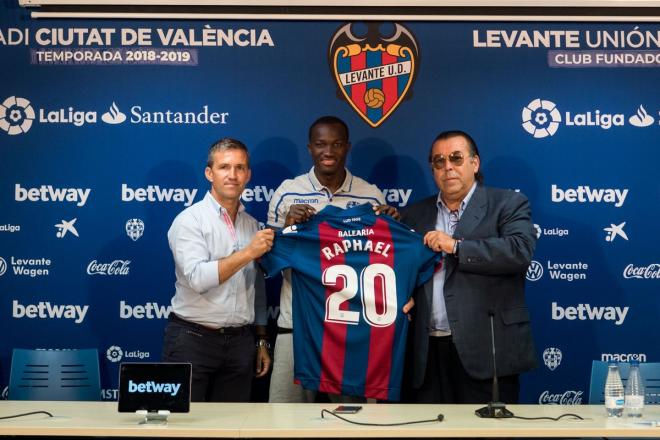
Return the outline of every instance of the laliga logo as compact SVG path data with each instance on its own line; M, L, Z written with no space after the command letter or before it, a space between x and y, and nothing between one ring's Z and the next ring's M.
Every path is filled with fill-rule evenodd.
M537 98L529 103L522 111L522 127L536 138L542 138L554 135L557 130L562 119L561 115L556 106L552 101L544 100Z
M526 275L526 279L530 281L538 281L542 277L543 273L543 268L541 264L536 260L532 260L532 261L527 270Z
M126 222L125 229L128 236L130 238L134 241L136 241L143 236L145 226L143 221L140 219L134 218L130 219Z
M549 347L544 350L543 355L544 364L553 372L560 364L562 360L562 353L560 349L553 347Z
M110 361L114 363L118 362L122 359L123 355L123 351L122 350L119 346L115 346L113 345L108 348L106 352L106 358Z
M120 111L114 101L108 112L104 113L101 117L102 121L109 124L119 124L124 122L127 118L125 114Z
M0 106L0 129L4 130L10 135L15 135L25 133L29 130L35 118L35 113L33 108L27 99L19 97L11 96L4 101Z
M7 264L5 259L1 257L0 258L0 276L4 275L7 269Z

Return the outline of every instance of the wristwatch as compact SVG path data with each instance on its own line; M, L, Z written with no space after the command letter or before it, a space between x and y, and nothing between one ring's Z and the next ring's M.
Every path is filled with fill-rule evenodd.
M267 351L271 349L271 345L268 341L267 339L262 339L264 338L260 339L256 342L256 347L258 348L262 347L266 347Z

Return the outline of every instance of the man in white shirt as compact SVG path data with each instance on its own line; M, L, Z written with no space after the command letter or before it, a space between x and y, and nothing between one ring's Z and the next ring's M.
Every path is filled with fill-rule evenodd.
M212 186L204 199L187 208L176 217L168 233L168 241L174 257L176 272L176 292L172 300L172 309L165 332L163 351L163 362L192 362L192 401L237 402L249 400L253 375L261 377L267 374L271 362L265 337L266 303L263 278L253 262L271 248L274 235L272 230L259 231L257 221L246 212L240 201L240 196L251 176L248 151L244 144L234 139L225 138L213 144L209 150L205 176Z

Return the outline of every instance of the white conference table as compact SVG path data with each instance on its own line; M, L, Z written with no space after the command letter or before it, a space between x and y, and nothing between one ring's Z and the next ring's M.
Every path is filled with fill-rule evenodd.
M0 436L68 436L91 437L162 437L205 438L361 438L448 437L660 437L660 406L647 407L642 422L659 422L657 427L652 424L635 424L626 418L608 419L602 406L510 405L509 409L519 416L531 417L546 416L555 417L563 413L576 413L588 420L534 421L514 419L480 419L473 414L478 405L431 405L365 404L359 414L344 416L356 421L378 423L387 423L436 418L441 412L445 421L395 427L380 427L352 425L333 417L321 419L321 409L333 409L333 404L193 403L189 414L171 414L167 426L138 424L140 418L137 414L117 413L117 402L66 402L0 401L0 417L39 410L47 411L53 414L53 419L42 414L12 419L0 420Z

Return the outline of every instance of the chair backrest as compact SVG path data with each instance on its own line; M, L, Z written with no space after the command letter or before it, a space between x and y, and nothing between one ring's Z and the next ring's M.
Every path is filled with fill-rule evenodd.
M646 396L645 401L648 404L660 404L660 363L651 362L653 363L640 363L640 373L643 379L645 386L645 392ZM593 360L590 380L589 401L590 404L600 404L604 403L604 390L605 382L608 370L608 362ZM625 386L629 373L630 365L622 362L618 364L619 369L622 380Z
M100 381L98 353L97 349L44 350L40 349L14 349L12 357L8 398L12 400L52 400L63 401L86 400L91 401L100 400Z

